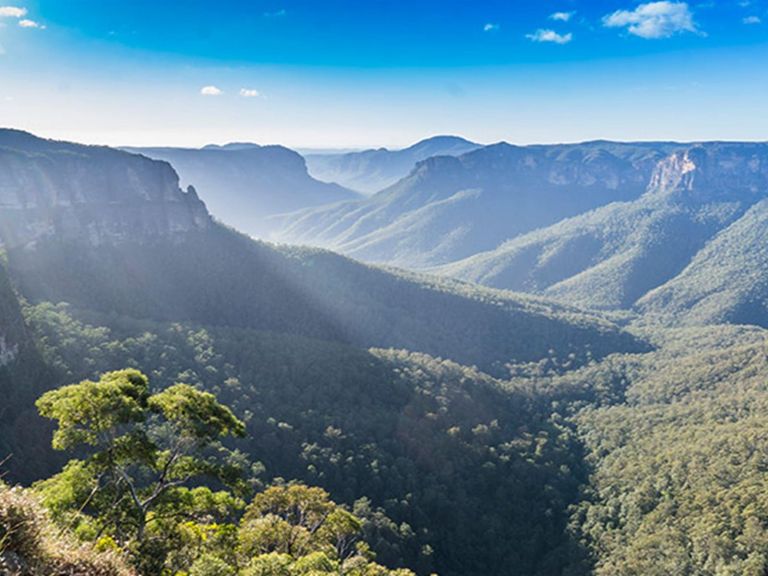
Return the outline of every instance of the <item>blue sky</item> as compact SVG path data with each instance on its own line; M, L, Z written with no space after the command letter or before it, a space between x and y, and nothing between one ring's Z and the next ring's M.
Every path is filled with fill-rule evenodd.
M190 145L239 140L317 147L401 146L433 134L456 133L484 143L505 140L517 143L572 141L591 139L733 139L768 140L768 0L723 0L639 2L631 0L537 0L526 2L511 0L252 0L248 1L94 0L0 0L0 125L26 129L48 136L98 143Z

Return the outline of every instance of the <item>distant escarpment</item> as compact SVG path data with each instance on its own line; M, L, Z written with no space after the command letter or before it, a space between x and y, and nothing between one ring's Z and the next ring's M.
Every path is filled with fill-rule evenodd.
M724 321L768 325L768 273L766 210L768 194L768 145L708 143L690 146L671 154L656 165L645 194L635 201L613 203L590 212L511 239L496 248L438 269L441 273L491 286L542 294L582 306L605 308L635 308L662 320L695 323Z
M519 147L503 143L482 148L457 157L437 156L420 162L405 179L369 198L300 212L287 221L280 239L330 248L367 261L417 268L446 264L496 247L505 240L614 201L632 200L643 194L657 163L675 149L674 144L620 144L606 141L576 145Z
M94 245L129 239L170 237L188 232L207 229L212 224L206 208L192 187L185 192L180 189L178 176L168 164L108 148L87 146L41 139L24 132L0 129L0 240L6 248L24 246L46 237L55 237L60 240L85 240Z
M278 223L272 218L277 215L326 204L357 199L360 195L337 184L317 181L308 174L304 158L290 149L280 146L265 146L243 143L220 146L208 146L202 149L164 148L129 148L125 150L143 154L150 158L169 162L179 174L183 182L192 184L197 188L215 217L249 235L267 239Z

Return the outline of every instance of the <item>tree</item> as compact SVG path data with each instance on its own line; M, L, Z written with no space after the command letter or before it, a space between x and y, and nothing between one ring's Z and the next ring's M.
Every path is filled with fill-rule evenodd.
M301 484L274 485L256 495L247 509L240 523L238 537L239 564L246 567L242 574L246 576L274 576L331 574L354 576L415 576L408 570L390 570L372 561L374 556L362 538L363 520L332 501L328 493L322 489Z
M218 442L226 436L244 436L245 425L212 395L185 384L177 384L155 394L151 394L147 377L137 370L122 370L103 374L97 383L88 380L45 393L36 403L40 414L57 422L52 445L57 450L82 450L87 456L69 462L62 472L38 485L48 506L60 520L77 527L82 535L97 540L108 539L137 553L152 547L153 554L139 554L155 565L143 567L148 574L159 570L168 548L150 538L158 533L151 525L194 520L200 517L226 513L237 506L235 498L227 491L215 493L208 488L192 486L200 478L207 477L232 488L241 488L239 470L217 453L229 454Z

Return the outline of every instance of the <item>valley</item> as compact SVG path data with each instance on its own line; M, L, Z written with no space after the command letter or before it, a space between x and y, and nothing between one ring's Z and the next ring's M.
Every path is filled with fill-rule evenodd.
M203 185L183 190L172 164L123 151L44 140L25 133L4 131L0 133L0 213L4 261L0 296L2 323L0 453L13 455L4 465L7 480L29 485L56 472L67 460L50 448L51 425L35 413L35 400L49 390L123 368L141 369L158 392L180 382L213 394L244 422L246 438L225 441L252 487L261 490L289 479L323 488L333 499L358 513L376 560L391 568L453 576L503 573L510 561L518 574L668 574L681 570L700 574L712 564L737 575L759 566L766 541L760 527L764 498L761 454L767 449L764 416L766 366L762 254L764 169L762 145L589 145L527 151L503 146L469 152L471 159L440 157L420 163L405 180L379 197L299 212L298 221L364 213L356 231L448 186L452 199L469 180L468 170L493 157L509 203L509 230L521 233L498 248L438 266L422 252L413 267L433 274L366 264L324 249L256 241L215 220L208 212ZM479 205L497 223L479 222L476 231L502 238L502 211ZM717 467L717 480L701 474L701 466ZM663 563L647 560L662 546ZM541 164L549 187L539 190Z

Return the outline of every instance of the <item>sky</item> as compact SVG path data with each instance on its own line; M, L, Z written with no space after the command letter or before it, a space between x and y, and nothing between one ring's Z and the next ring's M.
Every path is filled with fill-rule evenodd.
M27 130L43 136L97 144L198 146L235 141L317 148L401 147L436 134L457 134L478 142L542 143L593 140L768 140L768 0L721 0L640 2L631 0L183 0L0 0L0 126Z

